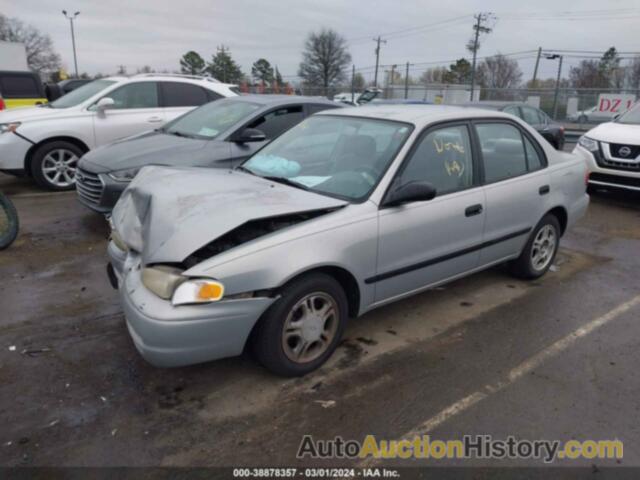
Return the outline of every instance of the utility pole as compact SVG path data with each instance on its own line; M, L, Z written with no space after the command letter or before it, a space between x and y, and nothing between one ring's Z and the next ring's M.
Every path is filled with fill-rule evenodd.
M561 75L563 60L563 56L558 54L554 54L552 55L546 55L546 59L559 59L557 76L555 90L553 106L553 119L555 120L557 118L557 114L559 91L560 85Z
M355 65L352 65L352 69L351 86L351 101L354 105L355 103Z
M388 81L387 83L388 91L391 95L390 99L391 98L393 98L393 92L394 90L393 85L395 73L395 70L397 66L397 64L393 64L389 73Z
M408 97L409 77L409 68L412 64L409 62L406 63L405 81L405 85L404 98L407 99Z
M71 34L72 40L73 53L74 61L75 73L75 77L78 78L78 70L76 50L75 40L74 27L74 22L75 18L81 13L77 11L72 15L67 14L67 10L62 10L63 15L70 21Z
M380 36L379 36L375 39L373 39L377 44L375 51L376 57L375 71L374 78L374 87L378 86L377 82L378 76L379 63L380 49L380 44L382 43L387 44L386 40L382 40Z
M479 13L473 17L476 19L476 23L473 27L475 32L473 41L468 48L472 51L473 55L471 77L471 85L470 100L473 101L474 97L475 80L476 72L476 68L477 52L479 48L479 37L480 33L490 33L492 29L481 24L488 20L492 13Z
M536 88L537 74L538 72L539 64L542 52L542 47L539 47L535 64L532 81L532 85L531 83L532 88Z

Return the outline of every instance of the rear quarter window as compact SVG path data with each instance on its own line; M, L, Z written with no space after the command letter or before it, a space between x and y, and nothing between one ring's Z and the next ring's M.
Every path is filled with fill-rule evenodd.
M180 107L199 106L209 102L210 98L206 90L200 86L188 83L172 82L160 82L160 86L162 91L163 107Z

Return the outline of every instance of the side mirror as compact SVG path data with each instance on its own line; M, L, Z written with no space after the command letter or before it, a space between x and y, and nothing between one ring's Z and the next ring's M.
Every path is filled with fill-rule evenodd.
M109 97L103 97L98 101L96 105L96 109L100 112L103 112L108 109L114 107L115 103L113 99Z
M397 206L406 203L417 201L428 201L434 199L437 192L433 185L424 181L412 181L397 188L392 192L385 204L385 206Z
M246 128L236 135L234 136L233 141L237 143L241 143L260 142L266 140L266 136L265 133L258 129Z

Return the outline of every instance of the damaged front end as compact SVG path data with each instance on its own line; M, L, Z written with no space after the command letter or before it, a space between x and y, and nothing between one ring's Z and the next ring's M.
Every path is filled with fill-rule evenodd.
M269 234L332 212L338 208L325 209L310 211L252 220L239 226L202 247L188 256L182 263L188 269L202 262L219 254L246 243Z

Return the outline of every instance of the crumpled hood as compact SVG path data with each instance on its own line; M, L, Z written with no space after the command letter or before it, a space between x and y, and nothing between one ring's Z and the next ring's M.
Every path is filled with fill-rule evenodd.
M141 254L143 263L181 262L192 253L231 230L251 220L288 214L337 207L347 203L344 201L269 181L247 173L218 169L192 168L174 168L150 166L143 168L124 192L113 211L112 219L114 227L126 244Z
M24 122L32 120L38 120L42 118L54 118L58 116L67 116L70 109L56 109L43 106L41 107L21 107L4 110L0 112L0 123L19 122Z
M147 165L197 166L209 164L217 158L218 150L217 146L222 149L225 156L229 157L229 147L227 143L180 137L159 132L152 131L115 142L93 150L84 155L79 166L95 173L104 173L119 170L140 167Z
M640 142L640 125L634 125L611 122L601 124L587 132L584 136L597 140L609 143L638 145Z

